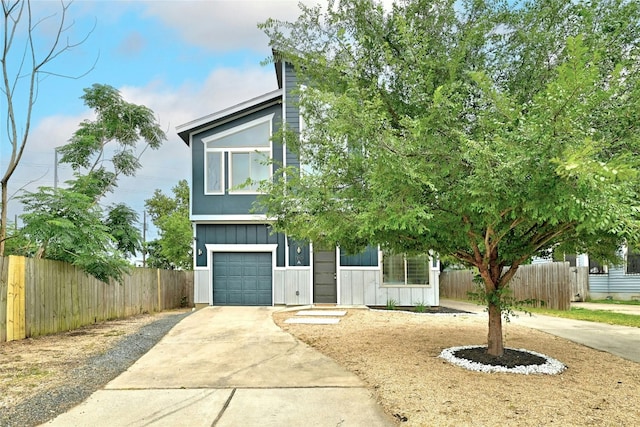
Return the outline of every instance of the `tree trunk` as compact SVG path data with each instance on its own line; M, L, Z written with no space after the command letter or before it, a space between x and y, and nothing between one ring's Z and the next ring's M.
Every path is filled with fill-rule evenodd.
M490 302L489 301L488 308L489 312L488 321L488 334L487 351L489 355L500 357L504 354L502 327L502 319L500 307Z
M8 187L6 182L1 182L1 200L0 207L1 205L0 228L0 257L4 256L5 248L5 244L7 225L7 214L8 208L7 204L8 194Z

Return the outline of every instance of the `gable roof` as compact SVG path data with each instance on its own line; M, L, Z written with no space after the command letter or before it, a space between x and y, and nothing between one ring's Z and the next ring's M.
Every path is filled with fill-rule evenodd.
M190 134L228 121L234 119L244 116L273 104L282 102L283 91L281 88L216 112L191 121L181 125L176 126L176 130L180 138L189 146L190 141Z

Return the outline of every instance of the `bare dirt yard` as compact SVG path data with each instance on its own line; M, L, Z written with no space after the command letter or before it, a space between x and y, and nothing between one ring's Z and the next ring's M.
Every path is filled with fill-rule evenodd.
M297 312L274 312L274 320L283 329L355 373L369 386L378 402L403 426L640 426L640 364L576 344L567 340L521 326L505 324L505 346L536 351L559 360L569 367L559 375L490 374L470 371L450 364L437 356L445 348L464 345L486 345L486 317L478 315L422 315L396 311L350 310L337 325L284 324L284 320Z
M53 394L60 389L69 386L71 382L79 381L77 372L86 366L89 360L103 354L124 338L138 333L143 327L166 317L186 312L191 310L173 310L154 314L146 314L92 325L64 333L9 342L0 343L0 426L8 421L2 416L11 413L17 407L35 397ZM20 418L16 420L13 416L9 425L29 425L32 419L21 410ZM74 397L69 397L71 406L80 402L73 401ZM108 372L104 379L107 381L112 373ZM39 420L43 415L37 415L34 419ZM51 418L56 414L52 411Z

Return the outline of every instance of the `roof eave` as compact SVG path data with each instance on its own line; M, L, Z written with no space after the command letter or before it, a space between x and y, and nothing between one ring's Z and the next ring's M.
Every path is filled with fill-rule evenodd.
M280 88L276 90L251 99L227 108L188 122L184 124L176 126L176 131L179 137L189 146L190 140L190 135L193 131L203 127L213 122L221 120L233 115L240 113L243 111L252 109L262 104L268 103L278 98L282 98L283 90Z

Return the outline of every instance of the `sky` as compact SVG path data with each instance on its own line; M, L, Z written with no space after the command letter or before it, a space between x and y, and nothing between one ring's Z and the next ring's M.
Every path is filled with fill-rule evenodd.
M87 37L85 41L56 58L47 69L51 74L40 82L37 101L33 109L29 139L22 159L9 184L10 196L25 191L36 191L38 186L54 186L55 147L66 144L81 121L93 118L92 111L86 107L81 99L84 89L96 83L111 85L119 90L126 101L147 106L153 110L168 138L158 151L146 150L141 158L142 168L134 178L120 178L117 189L101 205L124 202L137 211L142 221L145 199L152 197L154 190L159 188L167 195L180 179L190 180L189 150L176 134L175 127L276 89L277 83L273 65L260 65L270 54L267 38L256 26L270 17L294 21L299 11L297 0L166 0L162 1L80 0L70 4L67 13L69 31L64 34L72 45ZM61 13L59 1L32 0L33 14L47 18L41 22L36 41L42 50L55 34ZM0 173L4 173L9 157L7 133L0 131ZM62 164L57 166L59 186L72 177L70 166ZM22 212L20 203L15 198L8 201L10 222ZM146 240L154 240L158 235L151 225ZM6 100L2 99L1 113L6 115ZM16 99L17 108L25 107Z

